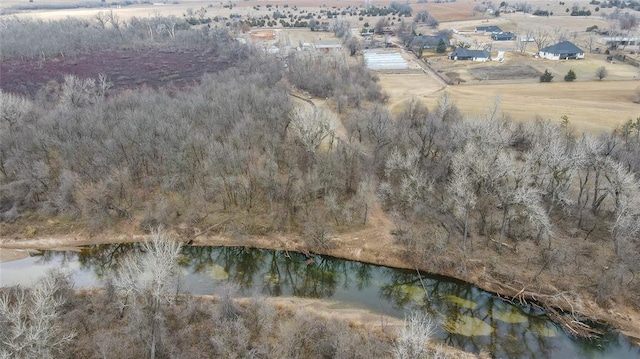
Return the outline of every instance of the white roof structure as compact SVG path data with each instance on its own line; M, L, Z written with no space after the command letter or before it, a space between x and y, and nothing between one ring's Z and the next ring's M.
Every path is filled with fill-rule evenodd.
M313 46L317 49L338 49L342 48L342 45L338 43L318 43Z
M402 57L400 53L396 52L379 50L365 50L363 53L366 65L369 69L374 70L385 70L408 69L408 64L406 60Z

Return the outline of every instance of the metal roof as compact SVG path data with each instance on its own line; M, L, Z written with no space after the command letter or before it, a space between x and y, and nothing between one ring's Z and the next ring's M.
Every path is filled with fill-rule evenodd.
M501 28L497 26L493 25L489 25L491 26L480 26L476 27L476 31L479 32L484 32L499 33L503 32Z
M387 51L379 50L365 50L363 53L366 66L370 69L374 70L391 69L408 69L408 64L406 60L402 57L400 53L396 52Z
M489 52L485 50L471 50L464 48L460 47L455 50L455 51L451 53L449 57L452 58L456 57L461 58L489 58L490 56Z
M563 41L554 45L543 48L540 51L542 52L556 54L568 54L583 53L584 51L569 41Z

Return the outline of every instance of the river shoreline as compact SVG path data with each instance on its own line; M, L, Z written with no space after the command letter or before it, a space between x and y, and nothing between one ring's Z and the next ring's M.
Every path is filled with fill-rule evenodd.
M640 328L633 324L640 322L639 313L633 313L636 317L621 315L612 309L606 310L589 301L577 299L563 292L556 293L531 290L525 287L517 288L489 276L484 268L478 265L470 269L466 276L458 275L455 270L433 271L421 266L416 267L401 258L401 249L394 246L385 250L384 254L365 248L350 248L349 243L337 237L332 248L324 250L313 250L314 254L330 256L337 258L401 269L418 270L423 273L442 276L467 283L485 291L522 304L534 303L552 312L570 314L568 318L581 318L611 326L634 343L640 346ZM67 236L54 236L38 238L0 238L0 248L27 250L31 249L42 250L68 250L72 247L113 243L140 242L145 240L149 237L143 234L133 235L101 235L88 238L80 234ZM304 245L296 239L281 235L261 236L244 236L237 238L218 235L203 235L193 239L191 246L209 246L246 247L308 253ZM577 336L573 325L578 329L584 326L581 321L567 320L567 316L549 316L570 335ZM2 261L25 254L26 252L3 254L4 250L0 252ZM182 238L178 233L172 233L175 238Z

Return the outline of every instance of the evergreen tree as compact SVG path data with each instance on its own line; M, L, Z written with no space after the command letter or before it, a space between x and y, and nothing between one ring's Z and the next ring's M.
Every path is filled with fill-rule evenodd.
M540 76L540 82L551 82L554 76L547 70L545 70L544 74Z
M441 37L437 45L436 52L438 53L442 53L446 52L447 47L443 39Z
M564 80L568 82L574 81L576 79L576 75L574 71L570 69L567 74L566 76L565 74Z

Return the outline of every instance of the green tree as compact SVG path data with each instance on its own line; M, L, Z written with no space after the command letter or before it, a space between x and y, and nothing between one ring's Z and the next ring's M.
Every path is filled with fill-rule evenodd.
M565 74L564 80L568 82L571 82L575 80L576 79L576 75L574 71L570 69L566 75Z
M554 76L547 70L545 70L544 75L543 73L540 77L540 82L551 82Z
M437 45L436 52L439 53L443 53L446 51L447 47L443 39L441 37Z

